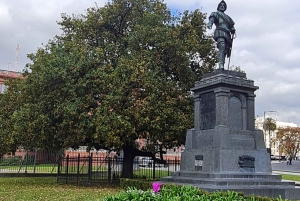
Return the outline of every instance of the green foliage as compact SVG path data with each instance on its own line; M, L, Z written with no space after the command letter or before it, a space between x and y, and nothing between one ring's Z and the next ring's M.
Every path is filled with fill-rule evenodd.
M136 139L141 138L148 139L148 144L143 150L148 152L148 156L152 156L156 153L158 144L163 148L172 148L184 144L186 130L193 126L193 102L189 89L194 86L194 82L201 79L203 73L211 71L215 65L216 51L212 38L205 33L206 27L205 23L206 15L197 10L192 12L184 11L173 16L167 6L160 0L115 0L102 7L97 7L88 8L85 14L73 16L62 14L62 20L58 23L61 27L62 35L54 37L48 44L28 56L32 62L28 65L23 75L25 79L9 84L8 90L0 99L3 103L10 102L8 106L1 104L0 113L0 143L8 146L0 147L0 153L21 146L27 148L41 147L50 149L73 148L86 144L97 149L102 148L119 151L124 149L124 167L122 176L132 177L132 158L128 159L129 155L133 157L141 153L134 152L136 147Z
M281 201L281 198L271 198L255 196L245 196L240 193L232 191L218 191L211 193L201 190L198 188L190 186L165 185L164 185L161 190L161 191L156 194L153 193L152 188L145 191L139 190L135 188L128 188L128 190L124 190L119 193L120 194L108 196L103 200L108 201L134 200L143 200L164 201L198 201L196 200L203 201L211 200L218 201Z
M147 189L151 188L151 184L153 183L153 180L145 179L146 180L138 179L134 179L120 178L120 187L123 189L127 189L128 187L144 190L149 190Z
M22 157L18 156L11 156L13 157L4 158L0 159L0 166L6 166L19 165L21 163L22 159Z
M276 130L277 126L276 125L276 121L274 119L270 118L266 118L264 122L264 126L263 124L265 130L270 131L268 132Z

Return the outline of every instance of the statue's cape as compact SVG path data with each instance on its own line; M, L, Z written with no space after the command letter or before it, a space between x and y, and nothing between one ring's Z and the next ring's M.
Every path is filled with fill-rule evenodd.
M212 12L209 18L214 17L218 19L218 18L222 18L223 20L227 22L227 23L230 27L234 26L235 23L234 22L229 16L222 12L218 11L216 12Z

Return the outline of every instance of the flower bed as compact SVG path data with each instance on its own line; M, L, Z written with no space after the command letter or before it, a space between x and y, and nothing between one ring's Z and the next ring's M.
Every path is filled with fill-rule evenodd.
M201 190L198 188L190 186L167 185L163 185L157 182L152 183L152 188L145 191L139 189L133 188L129 188L120 192L119 194L115 195L107 196L104 201L143 201L143 200L148 201L211 201L256 201L284 201L280 198L273 198L254 196L245 196L244 194L232 191L226 191L224 192L218 191L211 193Z

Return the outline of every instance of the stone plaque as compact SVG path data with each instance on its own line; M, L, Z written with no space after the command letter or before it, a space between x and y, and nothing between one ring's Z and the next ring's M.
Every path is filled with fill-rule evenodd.
M195 155L195 170L202 171L203 157L203 155Z
M255 158L251 156L245 155L241 155L243 156L239 156L239 158L238 163L240 167L239 171L242 172L255 172Z
M203 130L212 129L215 127L216 117L216 100L214 91L209 93L203 94L201 96L201 107L200 111L201 115L201 122L200 129Z

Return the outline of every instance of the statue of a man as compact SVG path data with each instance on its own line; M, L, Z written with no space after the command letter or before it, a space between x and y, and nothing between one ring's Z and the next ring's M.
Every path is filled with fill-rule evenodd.
M218 4L217 12L212 12L210 16L209 17L209 21L207 25L207 29L211 29L213 24L215 24L216 28L214 32L214 39L217 43L218 53L218 57L219 69L224 69L225 57L230 57L231 53L232 44L233 36L235 33L234 22L229 16L224 13L227 9L227 5L225 1L223 0Z

